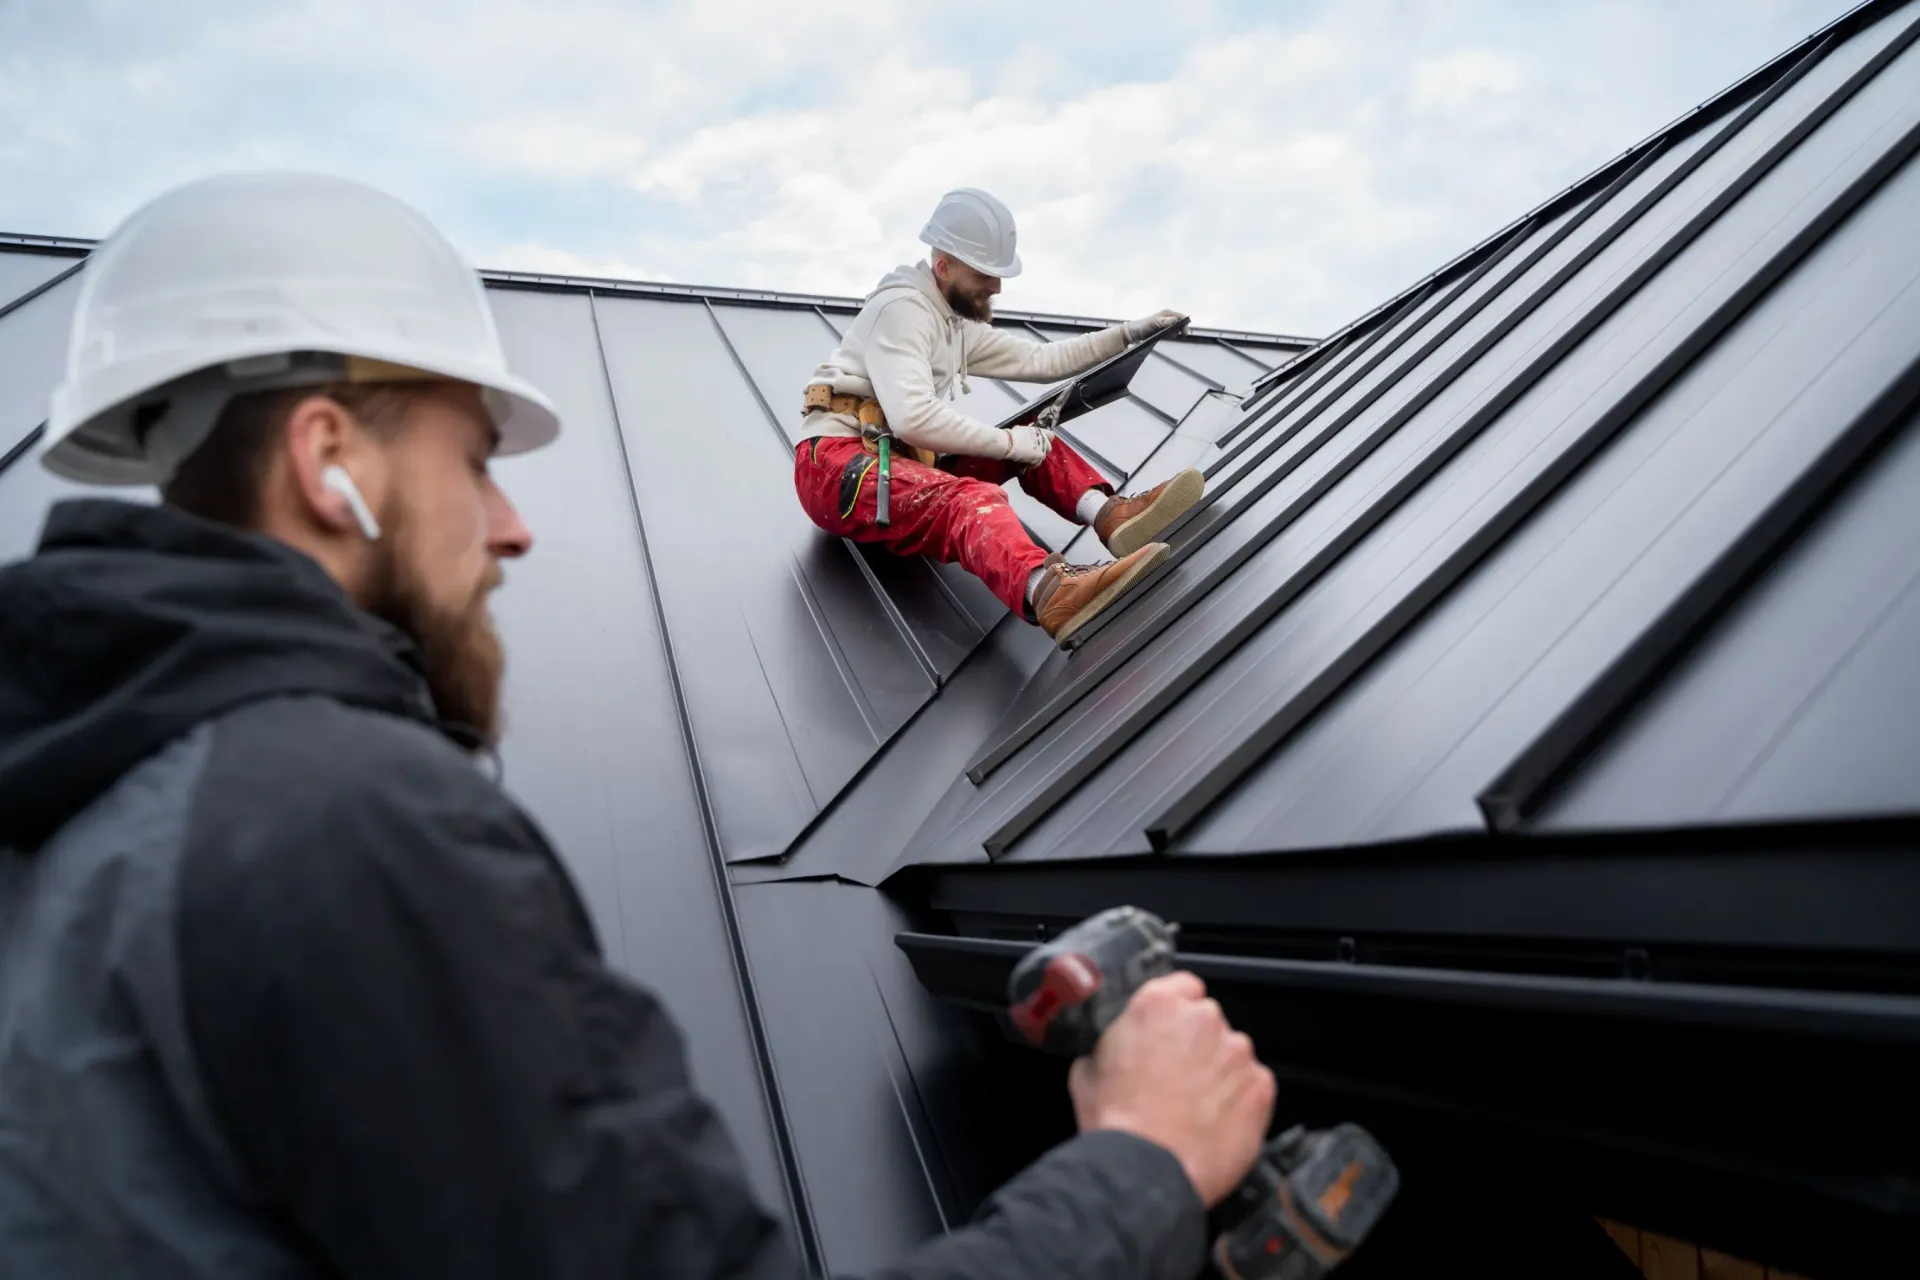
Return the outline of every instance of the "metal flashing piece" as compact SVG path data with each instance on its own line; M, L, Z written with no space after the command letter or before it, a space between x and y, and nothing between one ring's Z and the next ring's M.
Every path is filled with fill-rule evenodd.
M1213 984L1313 992L1341 999L1367 997L1600 1019L1629 1018L1652 1023L1734 1031L1770 1030L1847 1044L1866 1042L1920 1049L1920 997L1913 996L1513 974L1334 961L1303 961L1180 951L1178 966ZM985 1012L1004 1009L1007 976L1031 943L903 932L894 943L911 958L922 981L932 990Z

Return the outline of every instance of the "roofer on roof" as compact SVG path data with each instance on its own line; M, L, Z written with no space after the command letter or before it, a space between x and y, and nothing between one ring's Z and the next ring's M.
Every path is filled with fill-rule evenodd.
M963 566L984 581L1015 614L1037 623L1063 644L1169 554L1155 538L1201 498L1203 473L1190 469L1135 497L1119 498L1102 475L1066 443L1038 425L998 429L944 402L968 388L969 374L1043 383L1070 377L1187 318L1172 310L1049 344L1023 339L992 325L992 297L1021 269L1012 214L999 200L979 189L963 188L944 195L919 238L932 248L931 261L898 268L881 281L804 391L805 436L796 455L796 488L809 517L829 533ZM1035 498L1069 521L1092 526L1117 562L1075 566L1037 546L1010 506L1002 484L1014 478ZM891 450L890 523L878 522L877 438L883 433L907 447Z
M652 994L607 967L574 883L536 825L468 757L497 738L502 654L487 608L503 560L527 554L533 538L489 472L489 456L538 448L560 429L550 401L507 369L480 281L424 218L381 193L334 179L281 175L219 178L169 192L135 213L87 262L43 462L84 483L159 485L159 506L94 498L55 506L34 556L0 570L0 1276L91 1277L801 1277L778 1222L754 1199L729 1134L689 1077L680 1033ZM1144 989L1070 1081L1081 1133L1012 1180L975 1225L945 1235L885 1274L899 1278L1177 1280L1202 1260L1204 1214L1250 1169L1272 1108L1273 1079L1189 974Z

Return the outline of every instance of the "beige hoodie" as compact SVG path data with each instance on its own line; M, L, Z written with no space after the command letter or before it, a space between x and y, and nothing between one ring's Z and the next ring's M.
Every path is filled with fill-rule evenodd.
M972 418L948 404L957 386L965 393L968 374L1042 383L1068 378L1126 349L1124 326L1114 326L1056 342L1037 342L956 315L941 293L928 262L899 268L885 277L867 299L836 350L817 369L807 385L828 384L838 393L878 399L892 433L908 444L935 452L1001 458L1007 455L1010 434ZM807 435L859 436L859 424L853 416L816 411L807 415Z

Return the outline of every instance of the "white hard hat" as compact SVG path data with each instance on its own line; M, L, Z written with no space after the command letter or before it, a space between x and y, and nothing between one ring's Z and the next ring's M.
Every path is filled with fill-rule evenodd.
M1022 267L1016 249L1016 231L1013 216L1007 206L990 194L977 188L960 188L944 195L920 235L922 242L957 259L988 276L1010 278L1019 275Z
M93 252L84 269L70 334L64 381L53 391L43 463L61 476L96 484L159 484L205 440L228 397L252 391L325 382L440 377L478 385L500 436L499 453L525 452L553 440L560 425L548 397L509 371L482 283L449 242L418 211L378 190L339 178L302 174L241 174L201 180L165 193L138 210Z

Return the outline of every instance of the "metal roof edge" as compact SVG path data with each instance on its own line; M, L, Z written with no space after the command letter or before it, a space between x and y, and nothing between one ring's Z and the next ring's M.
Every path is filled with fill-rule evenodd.
M0 248L47 254L53 256L85 257L98 241L83 239L0 232Z
M692 301L720 302L857 312L864 300L854 297L773 290L760 290L483 268L478 273L490 285L559 291L601 293ZM98 240L0 232L0 249L84 258L97 244ZM1183 336L1233 342L1243 342L1304 352L1321 341L1310 337L1224 328L1190 327ZM1122 322L1112 319L1030 311L1002 311L996 318L1013 323L1039 323L1093 329Z
M857 297L762 290L482 269L481 275L490 284L571 291L586 291L691 300L824 309L857 313L865 300ZM1296 350L1310 349L1320 340L1303 336L1219 328L1189 327L1183 336L1285 347ZM1123 322L1115 319L1029 311L996 311L994 318L1014 324L1048 324L1093 329Z
M1863 0L1859 4L1802 39L1724 89L1696 105L1497 230L1347 324L1324 336L1312 349L1324 348L1380 321L1415 292L1477 263L1487 253L1497 251L1504 239L1530 220L1547 220L1561 213L1568 204L1594 194L1650 147L1670 142L1710 123L1767 88L1778 77L1827 38L1846 29L1849 37L1860 27L1905 7L1914 0ZM1291 366L1284 366L1255 381L1256 393L1276 384Z

